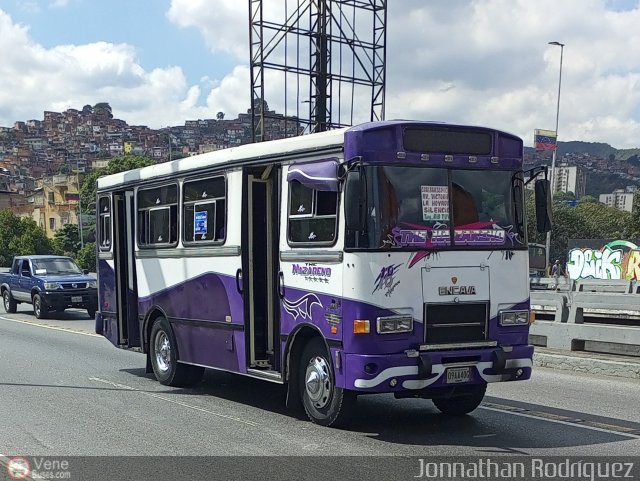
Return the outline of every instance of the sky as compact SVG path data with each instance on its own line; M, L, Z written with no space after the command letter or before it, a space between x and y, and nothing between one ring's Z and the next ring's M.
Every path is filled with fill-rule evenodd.
M386 118L426 120L489 126L520 135L528 146L533 146L534 129L555 130L561 49L563 53L558 140L564 141L606 142L616 148L640 148L640 0L388 0ZM184 124L185 120L211 119L222 110L231 119L250 106L248 0L0 0L0 126L11 127L15 121L42 119L44 110L60 111L108 101L115 116L132 125L146 125L153 128ZM265 9L276 15L284 0L265 0ZM367 121L368 109L359 102L354 121ZM284 91L279 78L266 90ZM549 45L550 41L562 42L565 48ZM266 98L271 108L282 107Z

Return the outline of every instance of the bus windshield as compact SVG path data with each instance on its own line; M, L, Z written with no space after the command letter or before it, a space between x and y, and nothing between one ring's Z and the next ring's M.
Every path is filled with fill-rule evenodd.
M493 171L395 166L366 166L364 171L367 187L366 230L357 232L347 232L346 248L388 250L449 249L463 250L472 249L513 249L526 248L522 173L512 171Z

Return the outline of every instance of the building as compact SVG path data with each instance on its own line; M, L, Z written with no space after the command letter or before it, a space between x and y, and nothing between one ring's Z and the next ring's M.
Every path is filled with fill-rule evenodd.
M577 166L570 166L566 164L561 165L556 167L553 177L554 186L552 186L553 193L563 192L566 193L571 192L575 194L576 199L578 199L585 195L586 187L586 172L581 168Z
M15 210L21 215L31 217L44 230L48 238L53 238L56 232L66 224L78 224L77 210L79 201L78 182L77 174L61 174L38 179L36 186L36 191L28 197L26 204Z
M610 207L614 207L618 209L623 211L632 212L633 206L633 202L634 192L626 192L621 189L615 189L612 193L608 194L600 194L599 199L600 202L605 204Z

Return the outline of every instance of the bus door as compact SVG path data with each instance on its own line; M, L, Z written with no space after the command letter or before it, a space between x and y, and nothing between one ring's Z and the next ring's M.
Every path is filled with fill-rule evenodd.
M114 220L113 224L114 230L113 240L114 245L115 285L116 294L117 336L118 345L129 347L140 347L140 333L137 306L138 300L136 282L136 273L134 253L134 223L135 216L133 191L114 192Z
M276 373L280 371L278 334L279 330L277 284L278 262L278 177L279 167L274 165L244 169L244 218L242 238L247 248L243 250L243 261L244 282L243 291L245 307L245 327L247 347L247 366L249 370L265 373Z

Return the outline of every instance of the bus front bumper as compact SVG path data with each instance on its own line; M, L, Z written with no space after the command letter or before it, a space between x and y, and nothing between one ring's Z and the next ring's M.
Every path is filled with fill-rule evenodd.
M418 391L428 389L450 388L453 386L476 385L485 383L526 380L530 378L532 369L533 345L522 345L501 348L458 350L431 352L423 352L409 351L405 353L386 355L373 355L345 354L344 371L344 388L361 392L376 393L406 391Z

